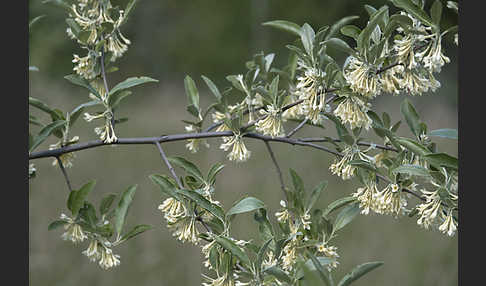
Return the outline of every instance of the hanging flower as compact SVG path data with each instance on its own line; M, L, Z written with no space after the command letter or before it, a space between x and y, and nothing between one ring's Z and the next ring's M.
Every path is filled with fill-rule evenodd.
M267 116L265 118L258 121L255 125L256 129L261 132L265 135L270 135L271 137L284 136L284 130L282 124L281 114L280 110L276 108L272 105L268 105L267 108L269 110L260 110L260 113Z
M381 85L379 77L376 73L376 68L370 64L355 57L350 56L346 62L343 74L346 80L350 85L352 91L363 95L369 98L373 98L381 93Z
M220 145L220 149L222 149L226 151L232 146L232 150L227 156L230 161L244 162L244 161L248 160L251 155L251 151L247 150L247 149L243 141L242 136L238 133L233 136L229 141Z
M343 101L342 101L334 111L335 115L340 118L343 123L348 123L352 129L357 128L364 128L368 131L371 126L372 122L371 118L366 114L369 108L363 101L356 97L349 96Z

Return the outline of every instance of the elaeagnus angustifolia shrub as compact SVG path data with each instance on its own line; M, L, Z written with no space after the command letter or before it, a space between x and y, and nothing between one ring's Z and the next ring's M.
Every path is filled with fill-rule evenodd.
M187 127L179 134L133 138L125 138L116 127L128 119L117 117L117 110L139 85L159 81L146 76L131 77L115 84L108 84L107 75L118 70L115 64L133 44L122 33L136 4L143 5L132 0L123 9L106 0L50 1L66 10L66 33L82 50L72 57L72 73L64 78L86 91L86 102L66 112L52 107L33 97L29 97L29 104L45 113L47 119L29 115L29 178L34 179L37 170L32 160L42 158L54 158L52 165L62 172L70 192L66 200L67 210L49 225L48 229L62 229L61 238L83 248L80 253L107 270L120 264L124 259L117 251L117 246L150 229L150 225L140 224L132 228L125 227L125 221L137 188L136 183L117 193L111 193L97 202L89 201L88 196L95 188L95 180L88 181L78 189L73 189L66 170L76 163L76 151L114 144L152 144L168 170L167 174L153 174L148 177L161 192L162 199L156 212L177 241L200 246L207 270L202 276L204 285L347 285L384 263L379 261L360 264L339 280L333 277L341 256L351 254L338 247L338 233L358 215L376 214L416 220L418 226L448 236L454 236L458 226L458 159L439 150L434 137L457 139L457 129L429 130L409 100L405 99L399 107L404 121L392 122L390 115L373 107L373 99L382 96L420 96L429 91L439 93L441 84L436 78L442 67L451 62L441 46L447 41L458 44L457 26L443 28L440 21L444 8L458 12L457 2L435 0L426 11L422 0L391 0L395 13L386 5L379 8L364 5L369 17L364 27L352 25L359 17L349 16L317 29L306 23L302 25L283 20L264 22L263 28L271 27L293 35L296 40L288 44L288 60L284 66L275 66L274 59L285 55L257 53L248 61L241 73L227 76L228 86L218 87L209 77L201 76L214 102L207 106L200 105L198 88L191 77L185 76L184 83L190 120L183 120ZM246 196L229 207L220 203L215 185L217 176L224 176L222 161L205 170L185 158L167 156L162 147L164 143L178 141L193 153L209 147L209 140L225 154L229 164L242 163L252 159L252 153L246 144L248 140L259 140L264 144L277 171L281 191L280 208L275 214L268 213L265 203L256 197ZM326 179L310 189L304 188L304 182L297 172L290 168L291 185L286 185L277 158L270 145L277 142L297 145L334 154L334 161L323 162L332 174L343 180L356 179L360 185L356 190L342 190L348 194L320 209L314 205L327 185ZM251 212L260 236L250 242L231 236L232 221L236 215ZM324 127L337 129L337 137L296 138L295 134L306 126L319 133ZM93 130L93 138L82 139L71 131L75 122ZM48 150L35 151L48 137L57 140ZM397 129L406 124L414 136L404 137L397 135ZM333 50L347 58L342 62L336 61L327 51ZM369 135L377 135L378 142L372 142ZM29 71L43 72L31 65ZM270 223L269 216L274 216L276 223ZM31 20L30 27L41 18Z

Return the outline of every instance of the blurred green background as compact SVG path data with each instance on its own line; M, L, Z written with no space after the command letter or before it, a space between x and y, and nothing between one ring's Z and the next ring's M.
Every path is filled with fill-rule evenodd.
M191 75L199 88L202 106L208 106L213 99L200 77L205 74L221 88L229 85L224 76L245 72L244 64L255 52L278 53L274 63L279 66L287 61L286 45L294 40L293 36L259 24L266 21L279 19L311 24L315 29L332 23L345 16L358 14L361 18L354 23L362 28L368 19L363 4L379 7L385 4L396 10L388 1L317 0L311 1L267 1L261 0L227 1L202 0L184 1L140 1L122 32L132 42L128 51L117 63L120 70L108 76L110 87L127 77L143 75L158 79L159 83L133 88L134 96L126 100L117 115L131 120L117 127L118 137L152 136L184 132L183 119L191 119L185 110L186 102L183 83L185 74ZM89 199L97 204L104 194L123 191L130 184L139 184L127 221L127 227L141 223L154 225L153 229L114 250L121 256L121 265L105 272L81 254L87 245L75 246L60 239L61 230L47 231L47 225L65 211L68 191L60 169L51 166L52 158L33 160L37 169L37 177L29 181L29 276L31 285L200 285L203 266L199 247L184 245L172 238L157 207L162 201L160 190L147 178L151 173L169 173L155 147L139 145L95 148L78 152L72 168L67 170L75 189L93 178L98 182ZM340 278L355 265L370 261L385 261L384 265L357 281L354 285L458 285L458 254L457 235L453 238L419 228L415 219L370 215L358 217L333 240L341 257L335 276ZM29 36L29 63L39 68L40 72L29 72L29 93L53 107L67 111L88 100L86 92L64 80L63 76L72 73L72 53L82 53L78 46L67 37L64 10L32 0L29 4L29 20L40 15L47 15L37 23ZM231 204L245 195L255 196L267 203L270 220L275 221L273 214L279 207L278 203L282 197L274 167L262 142L248 139L247 144L253 155L247 163L236 164L225 159L226 153L218 149L221 140L210 139L211 148L192 155L181 142L163 144L168 156L182 156L196 163L205 173L214 162L223 162L226 166L216 182L216 197L228 209ZM356 190L356 180L343 181L329 172L328 167L333 157L317 150L277 143L271 143L289 186L288 168L293 168L302 176L308 191L324 179L330 183L318 202L319 208ZM449 40L444 42L445 54L452 59L438 77L442 86L437 92L420 97L409 97L430 129L457 128L457 47ZM373 103L378 114L386 110L394 121L402 120L398 106L405 96L394 97L386 95L377 98ZM250 215L243 215L235 220L234 236L239 239L254 239L257 228ZM79 120L70 133L80 136L82 142L96 139L93 129L96 125ZM325 131L309 127L298 132L297 136L336 136L331 124ZM457 156L457 141L433 138L441 150ZM448 27L457 23L457 17L446 8L444 0L443 27ZM44 150L55 141L51 138L36 150ZM398 133L410 136L405 123ZM125 6L127 1L112 1L114 5ZM34 108L31 113L48 120ZM290 123L285 127L289 131L296 124ZM376 140L376 136L370 133L371 140Z

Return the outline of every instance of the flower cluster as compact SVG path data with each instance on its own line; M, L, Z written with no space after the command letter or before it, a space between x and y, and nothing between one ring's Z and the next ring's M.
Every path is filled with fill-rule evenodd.
M272 105L268 105L266 110L260 110L260 113L266 116L255 124L257 130L261 132L265 135L270 135L271 137L282 136L284 135L284 130L282 125L282 121L281 114L280 110L276 108Z
M297 82L295 94L297 95L300 100L305 100L302 104L301 110L312 123L317 124L320 120L320 112L324 110L325 104L325 90L322 84L325 72L315 67L310 67L301 60L297 60L297 68L302 71L301 76L297 77Z
M94 48L102 41L106 41L103 45L104 52L111 52L111 56L110 60L113 61L120 57L127 51L130 41L121 34L120 27L125 19L124 11L116 9L112 5L110 1L92 0L79 0L77 4L72 4L69 16L74 23L66 31L70 39L76 39L81 46L89 52L86 56L82 57L75 54L73 61L76 65L73 70L82 77L88 80L94 79L100 72L97 66L97 61L101 54Z
M249 159L251 155L251 151L248 150L245 145L242 138L241 134L237 133L228 140L228 141L220 145L220 149L222 149L227 152L229 148L232 147L232 151L227 155L228 159L231 161L243 162Z
M347 96L338 106L334 111L335 115L340 118L343 123L348 123L352 129L357 128L364 128L367 130L371 127L372 121L370 117L366 113L370 107L360 99L356 97L352 96Z
M99 265L102 269L107 270L120 264L120 256L113 253L112 248L113 244L101 237L99 235L83 229L83 227L74 219L62 213L59 219L64 222L64 228L65 232L61 235L62 239L70 241L75 244L82 242L89 239L91 240L87 249L82 252L82 254L86 255L92 263L98 260Z

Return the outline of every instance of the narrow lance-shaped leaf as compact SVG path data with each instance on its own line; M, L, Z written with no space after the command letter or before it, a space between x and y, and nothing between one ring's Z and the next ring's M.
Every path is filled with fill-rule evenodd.
M221 102L222 96L219 90L215 84L207 77L203 75L201 76L209 88L210 90L217 99L220 103Z
M198 192L190 190L184 189L179 189L181 190L176 190L177 193L186 197L192 200L193 201L199 206L205 209L215 216L223 222L224 222L224 212L221 207L218 206L212 203L203 196L198 193Z
M398 167L392 170L392 172L397 173L402 173L410 175L426 177L430 177L430 174L428 170L420 166L416 165L405 164L405 165L398 166Z
M51 123L45 126L34 139L33 143L30 147L29 152L31 152L38 146L47 139L48 136L56 130L66 124L66 120L59 120Z
M149 82L158 82L158 80L149 77L143 76L139 77L132 77L128 78L122 82L119 83L112 88L109 93L110 96L118 92L119 91L135 86Z
M323 212L323 216L327 216L328 215L332 212L351 203L356 201L356 198L354 197L346 197L338 199L330 204L326 207Z
M67 80L76 85L87 88L90 92L94 94L97 98L101 100L101 96L96 89L91 86L89 82L85 79L76 74L73 74L63 77Z
M270 21L262 23L262 25L266 26L270 26L279 29L293 34L296 36L300 37L301 29L301 27L295 23L283 20L273 20L275 21Z
M311 207L312 208L319 198L323 190L327 187L328 183L327 181L323 181L313 189L307 201L306 206L306 211L310 211Z
M432 154L428 154L424 156L425 160L427 160L430 164L439 165L437 166L447 167L455 169L458 169L458 159L445 153L434 153Z
M307 253L316 269L317 269L319 275L321 279L325 284L329 286L333 286L333 284L330 279L329 276L329 272L323 268L323 267L319 261L315 256L314 254L313 254L309 251L307 251Z
M124 11L125 11L124 16L120 25L123 25L128 19L128 17L134 8L138 1L139 0L130 0L127 4L127 5Z
M238 246L232 241L225 237L219 236L214 236L214 238L220 245L239 259L242 263L243 264L249 266L250 264L250 260L248 256L244 251L243 249Z
M122 229L125 222L126 217L129 207L131 204L135 193L137 188L137 185L132 185L127 188L123 193L119 202L115 210L114 220L115 230L118 235L121 235Z
M356 55L356 51L349 46L346 42L338 38L332 38L322 42L328 46L336 49L346 53L350 55Z
M406 98L401 104L400 108L401 112L403 115L413 134L418 137L422 134L418 133L420 132L420 119L418 114L412 104Z
M452 129L446 128L444 129L438 129L430 131L427 135L430 136L440 137L452 139L458 139L458 132L456 129Z
M176 192L176 187L166 175L160 175L154 174L149 176L149 177L153 182L159 186L161 191L166 195L170 197L174 197L178 200L180 201L182 199L180 195Z
M207 182L212 185L213 183L214 185L216 175L225 167L225 165L220 163L215 163L210 169L207 176Z
M440 0L436 0L432 5L430 11L431 17L433 22L439 27L440 22L442 14L442 10L443 8L442 4Z
M262 262L263 262L265 253L269 245L273 240L273 238L270 238L265 242L259 251L257 257L255 268L258 275L260 274Z
M186 94L190 103L195 106L198 111L199 109L199 94L197 89L195 83L191 77L187 75L184 80L184 85Z
M202 182L204 182L205 181L203 176L201 172L196 165L195 165L189 161L181 157L169 157L168 159L170 163L174 164L184 169L184 170L198 179Z
M84 204L84 202L87 196L91 191L96 183L96 181L92 180L84 185L78 190L73 192L72 200L73 201L69 202L71 206L70 208L72 212L73 216L76 216L81 208Z
M131 230L127 233L122 236L120 240L123 241L127 240L136 236L144 232L153 228L152 226L143 224L142 225L138 225L136 226Z
M101 201L99 208L100 214L102 215L106 214L113 203L117 195L118 194L108 194L108 195L104 197Z
M370 262L362 264L357 266L349 273L345 275L339 283L338 286L345 286L349 285L367 273L371 271L384 264L384 263L380 261L378 262Z
M265 207L265 204L260 200L256 198L252 197L246 197L233 206L226 214L227 217L231 216L231 215L249 212Z
M358 202L353 204L346 207L338 214L334 223L334 230L336 231L342 228L352 221L359 212L359 206Z
M324 39L325 40L327 40L334 36L341 28L342 27L351 22L359 18L359 16L348 16L341 19L334 24L332 25Z
M309 24L305 23L304 24L301 29L301 33L300 35L302 44L308 55L312 56L313 55L314 41L315 33L311 26Z

